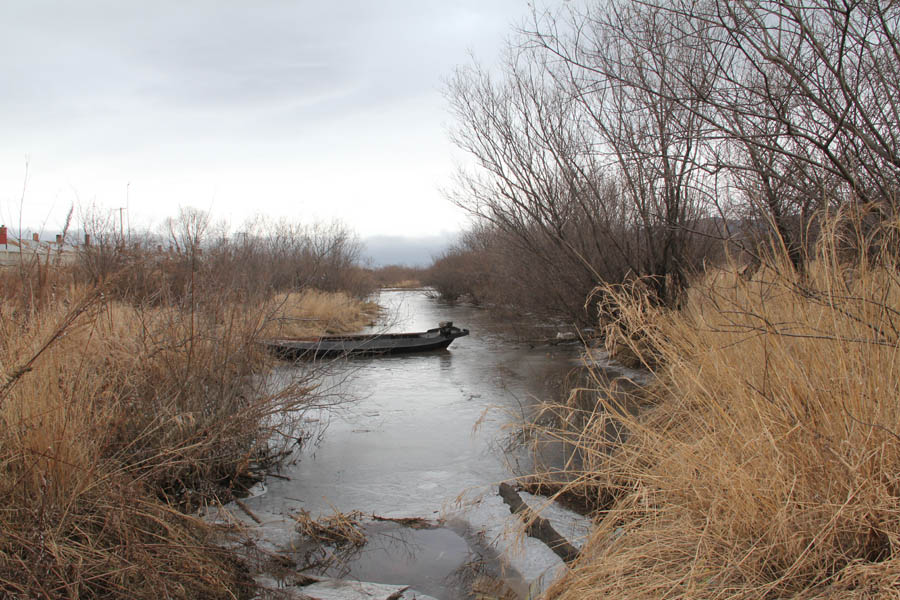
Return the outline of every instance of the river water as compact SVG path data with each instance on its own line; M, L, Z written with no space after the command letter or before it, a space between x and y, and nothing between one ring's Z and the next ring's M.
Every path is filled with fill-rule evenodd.
M387 517L442 519L442 526L431 529L408 529L390 521L370 524L367 547L325 574L383 583L411 585L418 592L446 600L467 597L460 580L465 578L466 566L475 563L497 567L498 555L489 523L507 510L497 498L497 483L529 469L526 452L510 448L512 431L507 425L524 417L538 401L560 395L565 378L581 364L579 345L519 342L507 331L523 331L518 323L496 323L488 313L473 307L440 303L422 291L382 291L377 302L387 309L378 330L421 331L447 320L471 332L469 336L455 340L448 350L401 356L350 359L334 367L331 377L344 401L339 409L319 416L324 427L318 444L309 444L280 474L288 479L268 479L266 492L245 502L253 510L266 515L289 515L303 508L314 516L355 510ZM502 575L513 590L525 590L531 576L507 568ZM558 330L550 327L537 335L553 338Z

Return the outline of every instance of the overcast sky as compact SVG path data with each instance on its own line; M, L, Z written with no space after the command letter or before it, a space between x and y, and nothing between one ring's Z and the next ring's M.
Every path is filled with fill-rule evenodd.
M451 183L454 161L461 158L446 138L450 117L440 90L457 65L470 63L470 52L486 65L498 61L505 40L528 13L527 0L241 0L79 0L1 0L0 5L0 222L17 227L26 161L29 169L22 224L52 231L60 227L70 204L95 204L109 211L128 204L132 226L151 227L186 205L204 209L235 227L256 213L305 221L338 218L362 235L434 235L461 228L466 218L439 193Z

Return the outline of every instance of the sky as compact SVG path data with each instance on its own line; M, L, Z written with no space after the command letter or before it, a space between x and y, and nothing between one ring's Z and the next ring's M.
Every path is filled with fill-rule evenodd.
M118 215L120 206L133 228L152 228L187 206L207 211L236 230L256 214L302 222L339 220L364 238L374 236L425 237L446 236L465 227L468 218L440 192L451 186L456 164L467 160L447 138L452 119L441 89L458 65L499 63L505 41L528 14L528 0L156 0L152 2L133 0L3 0L0 4L0 222L54 232L61 227L69 206Z

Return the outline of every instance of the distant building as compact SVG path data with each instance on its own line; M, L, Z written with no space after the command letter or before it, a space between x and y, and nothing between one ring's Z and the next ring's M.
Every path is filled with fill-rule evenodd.
M37 259L55 264L61 264L73 262L80 246L64 242L62 234L57 234L52 242L41 240L39 234L33 233L31 239L22 239L11 237L5 225L0 225L0 266L9 266L17 264L22 260L33 260Z

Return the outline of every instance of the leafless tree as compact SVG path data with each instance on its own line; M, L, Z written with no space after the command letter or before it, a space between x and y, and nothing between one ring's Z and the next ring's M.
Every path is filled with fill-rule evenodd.
M556 11L534 12L530 26L522 30L504 72L497 77L476 66L460 71L449 86L448 95L459 124L453 140L475 158L477 169L463 173L453 199L515 243L519 252L550 272L570 274L569 283L555 275L554 282L582 291L587 282L617 282L634 276L646 280L657 301L676 306L688 274L711 250L703 241L718 237L738 243L761 232L802 271L816 234L816 217L837 209L866 211L870 218L852 220L864 228L880 220L897 218L900 171L900 3L871 0L612 0L570 5ZM733 236L736 219L744 221L743 231Z
M691 61L677 65L675 83L655 92L697 115L708 129L707 137L717 140L716 166L728 170L749 206L760 209L798 267L812 215L838 206L865 205L887 219L896 214L900 151L900 42L897 37L900 8L897 3L865 0L758 0L689 2L685 0L655 0L641 5L660 12L695 49L708 69L700 78Z
M691 54L664 20L629 8L623 2L620 11L599 9L561 21L550 15L536 16L533 29L526 32L520 46L512 50L507 69L499 81L478 67L462 70L451 83L448 94L459 125L453 140L475 158L480 171L463 173L453 200L518 241L521 250L558 273L577 274L575 292L584 294L601 282L619 282L631 277L644 278L659 302L676 305L697 254L692 247L700 238L695 234L712 213L705 209L711 178L699 160L704 144L703 120L693 111L651 89L670 84L670 53Z
M695 48L685 42L670 18L654 7L632 2L598 3L585 12L572 12L562 21L549 14L535 17L533 29L527 32L529 44L551 57L544 60L558 87L567 90L587 117L590 144L585 147L596 157L594 162L606 176L616 178L625 209L619 216L619 226L633 235L634 244L621 253L634 274L645 277L660 301L674 305L686 284L686 273L693 267L691 245L697 242L696 234L714 214L715 177L710 174L707 162L710 141L705 136L701 99L689 96L676 101L658 90L678 86L676 66L690 64L699 83L710 77ZM581 178L590 180L591 174L583 171Z
M475 215L508 246L513 254L531 263L531 271L550 275L538 285L547 287L557 309L578 313L588 292L602 279L621 279L631 266L622 260L631 256L613 232L621 229L620 214L623 208L615 179L602 172L591 150L587 119L574 98L556 85L540 60L540 56L526 50L512 55L504 78L498 80L477 66L460 70L449 86L448 94L459 125L453 135L454 141L475 158L479 169L461 172L451 199Z

